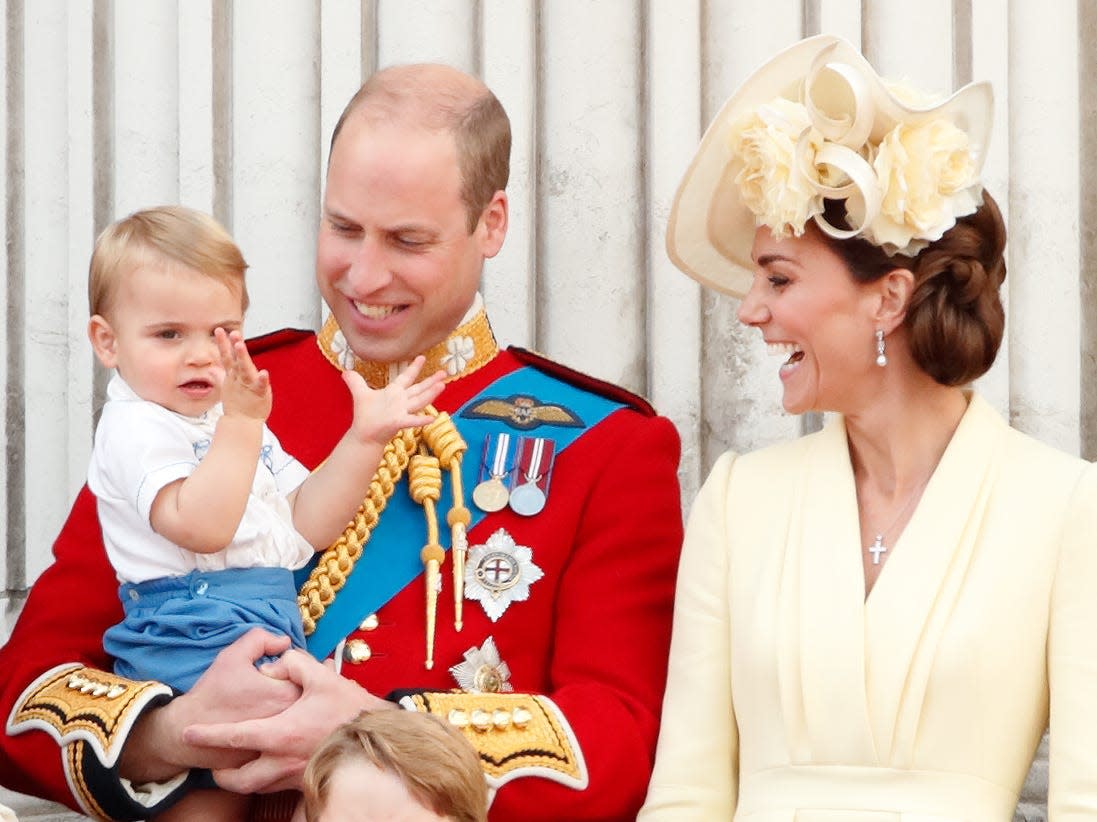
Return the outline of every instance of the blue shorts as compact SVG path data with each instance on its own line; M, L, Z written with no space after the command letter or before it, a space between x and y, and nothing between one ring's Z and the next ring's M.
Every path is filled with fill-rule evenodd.
M133 680L156 680L181 691L188 691L221 650L255 626L277 635L288 635L295 647L305 647L302 621L296 600L297 592L291 571L283 568L247 568L208 572L194 571L184 576L159 578L139 583L126 583L120 586L119 593L125 613L123 621L109 629L104 636L104 649L115 658L115 673Z

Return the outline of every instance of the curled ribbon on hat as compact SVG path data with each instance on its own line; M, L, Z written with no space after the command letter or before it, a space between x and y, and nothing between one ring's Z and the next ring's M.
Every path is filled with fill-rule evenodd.
M820 51L815 57L803 87L801 100L808 112L814 125L826 139L852 149L857 149L864 145L871 134L875 119L875 109L869 84L863 73L852 66L840 62L827 63L826 59L835 51L836 44ZM820 85L820 76L824 70L829 71L845 82L852 101L852 111L836 118L830 116L816 105L816 87ZM817 89L821 94L824 89Z
M840 199L846 201L851 227L846 229L837 228L827 221L821 212L814 215L815 223L827 234L837 239L846 239L862 234L881 211L882 195L877 177L869 162L857 152L868 141L874 125L876 112L869 85L863 73L848 64L825 62L834 50L833 46L820 51L816 56L803 86L801 101L808 113L813 126L828 142L809 155L810 142L802 135L797 148L798 161L802 168L807 165L826 166L837 171L850 182L838 187L819 182L815 187L823 199ZM834 118L816 104L816 92L823 93L824 89L818 88L824 70L845 82L852 105L852 110ZM852 216L861 213L861 219L855 222Z
M762 224L770 227L777 236L802 234L807 220L812 218L824 233L839 240L860 237L894 254L914 255L955 223L957 217L972 213L980 202L981 187L967 135L950 120L935 113L935 106L919 110L904 107L879 81L854 64L831 60L835 45L819 51L802 83L799 102L779 97L747 113L732 129L730 149L742 167L736 178L744 201ZM848 228L831 225L822 212L826 200L844 200Z

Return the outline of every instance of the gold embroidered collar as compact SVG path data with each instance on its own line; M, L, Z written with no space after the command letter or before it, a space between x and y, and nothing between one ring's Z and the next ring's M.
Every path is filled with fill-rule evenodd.
M441 368L447 375L446 382L474 372L491 360L500 351L479 297L470 312L472 316L454 330L448 337L425 352L426 361L420 373L428 375ZM382 388L406 367L408 363L386 363L365 361L358 358L350 348L333 315L329 315L317 337L318 344L326 359L341 370L353 369L363 376L372 388Z

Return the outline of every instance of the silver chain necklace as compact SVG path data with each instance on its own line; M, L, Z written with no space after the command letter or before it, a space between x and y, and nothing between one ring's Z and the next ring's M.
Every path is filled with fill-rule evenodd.
M874 541L865 550L872 554L874 565L880 565L880 556L888 551L888 546L884 544L884 536L893 529L903 516L920 496L932 475L932 471L914 490L897 514L885 528L875 534Z

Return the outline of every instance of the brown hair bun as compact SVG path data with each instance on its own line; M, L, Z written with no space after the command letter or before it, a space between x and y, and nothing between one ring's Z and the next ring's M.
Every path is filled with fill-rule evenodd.
M1005 318L999 291L1006 274L1004 251L1006 230L995 200L984 190L982 205L972 214L958 219L949 230L914 257L888 256L882 249L859 238L836 240L820 233L827 246L845 262L855 280L865 283L874 281L896 268L907 268L914 275L914 289L904 322L908 330L912 355L916 363L938 383L950 386L964 385L985 373L991 367L1003 338ZM846 217L840 204L828 202L825 214L838 225Z
M917 364L939 383L952 386L965 384L984 374L992 365L1002 340L1005 322L1004 311L999 292L1006 273L1004 255L1005 229L1000 212L992 197L984 192L983 205L974 213L961 219L937 241L912 260L915 285L905 321L909 334L912 354Z

